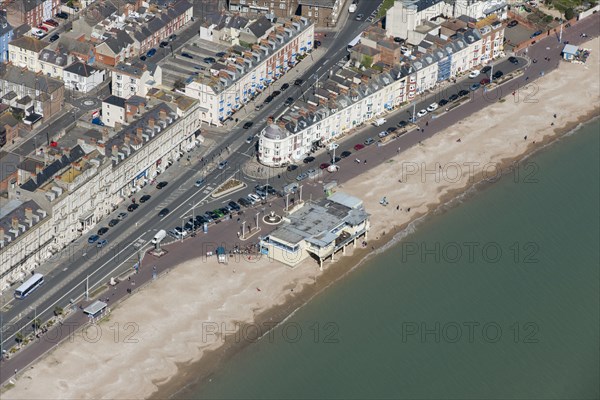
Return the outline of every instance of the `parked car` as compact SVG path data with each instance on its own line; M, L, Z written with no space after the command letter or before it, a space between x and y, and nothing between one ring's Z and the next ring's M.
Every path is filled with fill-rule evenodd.
M425 116L427 114L427 110L426 109L422 109L417 113L417 117L420 117L418 118Z
M302 85L304 81L301 79L297 79L294 81L294 85L298 86Z
M507 27L511 28L516 26L518 25L518 21L517 20L514 20L510 21L507 25Z
M228 161L226 160L223 161L218 164L218 169L222 170L226 168L228 164Z
M452 102L457 100L459 96L456 94L454 94L449 97L449 101Z
M352 153L349 151L343 151L340 155L341 158L345 158L349 157Z
M169 36L168 40L170 41L174 41L177 37L177 35L175 34L173 34Z
M287 90L289 88L289 84L288 83L284 83L281 87L280 90L283 91Z
M315 48L317 48L321 46L322 45L321 41L317 40L315 40L314 45Z
M250 193L247 197L253 204L257 202L260 202L261 200L259 196L253 193Z
M101 248L107 245L108 243L109 242L105 239L103 239L98 241L96 246L97 248Z
M296 177L297 182L298 180L299 182L308 178L308 174L305 172L300 174Z
M60 24L56 21L52 19L49 19L43 22L53 27L58 27L59 25Z
M463 97L468 95L469 93L469 91L462 89L464 90L459 91L458 93L459 97Z
M536 37L542 34L543 32L540 30L539 30L535 32L529 37L532 38Z
M511 63L516 65L519 64L519 60L516 57L512 56L508 58L508 61Z
M490 70L491 72L491 66L487 66L483 67L480 71L481 74L487 74Z
M60 38L61 37L57 34L55 34L50 37L49 42L54 42Z
M407 126L409 124L406 121L402 120L396 125L400 128L403 128Z
M438 102L438 106L442 107L443 106L447 104L448 102L448 100L444 99L443 99Z
M475 91L480 88L481 85L479 83L475 83L471 85L469 89L472 91Z
M131 212L135 211L139 206L139 204L135 203L133 203L131 204L127 207L127 209L130 213Z
M49 30L49 29L41 24L36 28L43 30L44 32L48 32Z
M156 54L156 50L155 48L151 48L151 49L147 51L146 56L148 58L149 58Z
M216 62L216 59L212 57L205 57L203 60L204 62L208 64L212 64Z
M140 198L139 202L141 203L145 203L147 201L151 198L151 195L146 195L148 194L144 195Z
M482 85L486 85L490 83L490 79L489 78L485 78L481 80L480 83Z
M243 125L243 129L248 129L253 126L253 122L249 121L247 122Z
M358 145L357 143L354 147L354 150L357 151L358 151L364 148L365 147L364 145L359 143Z
M162 41L159 45L160 48L164 48L168 46L169 46L169 42L165 41Z
M321 163L319 167L319 168L323 170L323 169L327 169L330 165L330 163Z
M97 235L91 235L88 239L88 243L91 244L95 243L101 238Z
M266 104L270 103L273 99L273 97L274 96L270 95L266 97L264 101L265 105Z
M381 138L386 137L389 133L386 131L381 131L383 132L379 132L378 135Z
M397 127L393 126L389 127L385 130L389 133L395 132L397 129Z
M298 169L298 166L294 164L290 164L292 165L288 165L287 168L286 168L288 172L294 171L294 170Z
M214 55L219 58L220 58L224 57L227 53L225 52L219 52Z
M230 201L228 204L228 207L233 211L240 211L241 207L235 202L234 201Z
M259 104L255 106L255 111L258 111L263 108L263 104Z
M473 71L469 74L469 78L475 78L480 75L481 72L479 70L475 70Z
M239 198L237 202L242 206L246 208L251 206L252 205L250 201L248 199L244 198Z
M143 55L138 58L142 61L146 61L147 59L148 58L144 55Z
M315 159L315 157L309 156L304 158L303 163L307 164L313 162Z
M281 93L281 91L277 90L276 90L272 92L271 96L274 98L280 95Z
M60 12L55 15L57 18L64 19L68 19L68 14L64 12Z
M434 111L438 108L438 104L437 103L433 103L431 104L427 107L427 111L429 112L433 112Z
M368 146L374 143L375 143L375 140L373 138L369 138L364 141L364 145Z
M503 76L503 72L501 71L496 71L495 73L494 71L493 77L494 79L498 79Z
M194 57L190 54L186 52L183 52L182 51L181 56L189 59L193 59Z
M128 215L128 213L124 212L122 212L118 214L117 218L120 220L124 220Z
M97 231L97 235L101 236L108 232L109 230L110 229L106 227L102 227Z
M162 181L160 182L156 185L157 190L158 189L161 189L167 186L168 184L168 182L166 181Z

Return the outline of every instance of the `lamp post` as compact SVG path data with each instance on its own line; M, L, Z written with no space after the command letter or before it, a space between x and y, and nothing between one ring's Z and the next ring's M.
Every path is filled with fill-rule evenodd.
M195 226L195 208L197 204L195 200L193 203L189 203L190 206L192 206L192 216L193 222L191 223ZM193 231L192 234L192 236L195 236L195 227Z

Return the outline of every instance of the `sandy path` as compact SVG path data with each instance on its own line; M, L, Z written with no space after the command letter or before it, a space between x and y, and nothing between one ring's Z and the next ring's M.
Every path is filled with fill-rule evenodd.
M96 344L79 334L75 340L60 347L22 375L15 387L2 395L2 399L120 399L147 398L157 389L155 382L163 382L177 373L177 363L198 360L206 350L217 347L222 341L210 332L224 322L228 322L228 329L234 328L232 321L252 321L256 313L283 302L293 286L299 290L303 284L313 282L318 269L314 262L305 263L293 269L263 260L256 263L242 263L219 266L213 261L192 261L180 266L146 288L111 313L110 320L99 324L101 336ZM527 152L534 141L539 145L561 128L598 109L600 97L598 52L594 52L587 65L563 64L521 93L536 93L531 100L506 98L505 102L495 104L413 148L345 184L342 190L364 199L367 211L373 214L371 238L380 237L383 231L388 232L436 206L445 195L467 186L485 170L491 177L502 160L517 158ZM379 206L379 201L385 195L391 203L388 207ZM584 47L598 49L598 38ZM94 338L96 330L92 329L87 337ZM127 341L125 335L134 333Z

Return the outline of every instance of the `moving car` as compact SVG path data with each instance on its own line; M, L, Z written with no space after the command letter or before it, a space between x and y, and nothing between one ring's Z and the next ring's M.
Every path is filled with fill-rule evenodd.
M340 155L341 158L345 158L351 155L351 152L349 151L343 151Z
M161 189L167 186L168 184L168 182L166 181L162 181L160 182L156 185L157 190L158 189Z
M427 107L427 111L430 112L434 111L438 108L438 104L437 103L433 103L431 104Z
M189 59L193 59L194 58L191 54L184 52L183 53L182 51L181 56Z
M223 161L218 164L218 169L222 170L225 169L228 164L228 161L226 160Z
M165 208L161 210L158 215L160 216L158 217L163 217L169 214L170 210L167 208Z
M108 232L109 228L105 227L101 227L97 232L97 235L101 236Z
M373 138L368 138L364 141L364 145L368 146L376 142L375 141Z
M519 60L516 57L512 56L508 58L508 61L511 63L516 65L519 64Z
M140 198L139 202L142 203L144 203L150 199L151 197L151 195L144 195Z
M130 204L127 209L130 212L132 212L136 210L139 206L139 204L133 203L134 204Z
M201 187L204 183L206 181L202 178L198 179L195 183L196 188L197 187Z
M475 70L473 71L469 74L469 78L471 78L471 79L476 77L480 75L481 72L479 70Z
M362 21L364 17L364 14L360 13L355 17L356 22L357 21Z
M280 90L283 91L287 90L289 88L289 84L288 83L284 83L281 87Z
M97 235L93 235L88 238L88 243L91 244L92 244L99 240L101 238Z
M421 109L417 114L416 116L419 118L425 116L427 114L427 110L425 109Z
M97 248L101 248L107 245L108 243L109 242L105 239L101 239L103 240L98 241L96 246Z
M297 79L294 81L294 85L298 86L302 85L304 81L301 79Z
M248 129L253 126L253 122L249 121L247 122L243 125L244 130L245 129Z
M303 162L306 164L307 164L314 161L315 159L315 157L309 156L305 158L304 158Z
M249 144L252 143L253 139L253 138L254 137L250 136L246 138L245 142Z
M293 97L288 97L284 103L285 106L290 106L294 101Z

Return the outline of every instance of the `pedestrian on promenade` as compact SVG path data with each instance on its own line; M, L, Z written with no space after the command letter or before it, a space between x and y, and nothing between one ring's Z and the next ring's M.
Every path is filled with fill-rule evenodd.
M421 128L421 133L425 132L424 131L424 128Z
M425 125L428 126L428 122L427 120Z
M366 158L364 161L364 164L368 163L367 162Z

